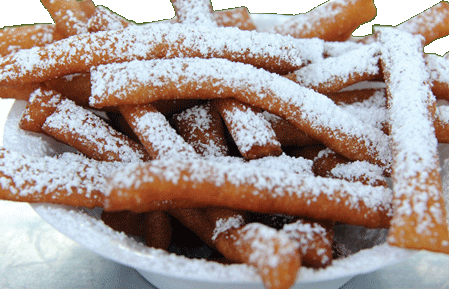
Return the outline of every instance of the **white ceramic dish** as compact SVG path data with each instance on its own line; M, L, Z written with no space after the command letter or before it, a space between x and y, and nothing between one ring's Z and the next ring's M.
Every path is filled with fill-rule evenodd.
M263 288L262 282L253 268L246 265L224 265L199 259L191 259L161 250L149 248L131 237L113 230L104 224L99 218L101 210L90 210L56 205L36 204L32 206L41 217L58 230L81 245L104 257L134 268L158 288L177 288L181 289L196 288ZM370 237L368 241L370 248L364 249L344 259L335 260L332 265L325 269L317 270L306 268L301 269L296 282L292 288L338 288L356 275L367 273L398 263L412 256L416 252L388 246L384 242L385 230L372 230L368 232ZM13 150L26 154L38 156L54 155L70 149L47 137L23 131L18 128L18 123L26 103L22 101L16 101L11 110L6 123L4 135L4 147ZM360 249L359 238L361 228L350 227L341 241L349 247ZM257 22L261 27L268 21L279 19L275 14L257 17ZM449 154L449 148L445 146L439 149L443 164ZM443 175L446 183L448 169L443 165Z

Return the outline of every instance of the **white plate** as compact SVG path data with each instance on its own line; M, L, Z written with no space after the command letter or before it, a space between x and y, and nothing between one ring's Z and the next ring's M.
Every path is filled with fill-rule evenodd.
M115 231L106 226L99 218L101 210L91 210L54 205L40 204L31 205L41 217L58 230L81 245L104 257L134 268L152 283L160 288L177 288L181 289L194 288L264 288L258 275L252 267L240 264L232 265L225 265L198 259L191 259L160 250L147 247L129 236ZM389 246L384 243L385 230L370 230L370 248L362 250L344 259L335 260L333 264L325 269L317 270L306 268L301 268L296 283L292 288L338 288L356 275L367 273L401 262L413 255L415 251L401 249ZM58 154L70 148L42 135L22 131L18 127L18 122L27 103L20 101L16 101L11 110L6 123L4 135L4 147L25 154L37 156L53 155ZM362 228L350 227L345 239L340 240L349 247L358 248L361 240L357 238ZM262 25L268 20L272 21L275 15L257 17L257 23ZM448 146L441 146L440 154L445 160L449 155ZM444 164L443 170L444 181L446 182L448 170Z

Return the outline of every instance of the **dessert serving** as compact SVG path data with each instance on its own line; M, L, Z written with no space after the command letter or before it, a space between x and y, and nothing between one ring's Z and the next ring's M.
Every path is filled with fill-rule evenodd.
M183 270L166 268L171 266L192 266L189 275L233 282L254 282L268 288L291 288L304 281L322 280L324 276L347 277L349 273L337 274L343 263L362 259L375 264L365 252L383 255L393 261L417 249L449 254L449 235L443 177L446 173L444 144L449 141L448 81L445 76L449 62L446 57L424 54L423 47L449 32L449 3L442 1L402 24L392 27L378 26L367 37L352 37L353 30L376 16L375 0L331 0L307 12L262 25L244 7L215 12L209 0L172 0L176 18L150 23L138 24L88 0L42 1L55 23L8 27L0 30L0 97L16 99L5 133L5 147L0 150L0 199L33 203L40 214L102 238L110 238L134 253L114 259L142 271L161 272L162 266L176 278ZM16 144L28 142L39 148L28 151ZM202 254L192 254L191 241L195 241Z

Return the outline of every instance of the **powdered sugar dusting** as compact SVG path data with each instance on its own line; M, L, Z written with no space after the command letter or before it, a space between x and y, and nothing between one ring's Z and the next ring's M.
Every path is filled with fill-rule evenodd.
M335 83L347 82L349 78L354 77L354 75L365 75L376 76L379 72L379 60L380 48L378 43L373 44L360 47L362 48L351 50L351 51L336 57L329 57L320 62L313 63L305 67L294 72L295 79L298 83L307 87L320 88L324 87L328 89L333 86L335 86Z
M57 158L51 157L42 157L25 156L19 153L2 149L0 156L0 186L4 189L8 190L13 194L24 196L35 194L52 195L56 198L60 192L66 190L68 195L73 194L85 194L88 198L92 192L105 192L106 182L111 173L117 169L117 163L97 162L78 155L68 153L64 154Z
M222 115L225 120L231 127L230 131L236 144L241 152L244 154L250 151L255 146L273 146L280 147L280 143L277 141L275 133L267 119L263 115L262 113L258 113L249 107L241 109L237 107L232 107L231 110L225 109L222 114Z
M183 157L187 158L190 157L198 157L198 156L193 147L189 144L172 128L163 114L156 111L148 111L139 117L136 116L133 125L136 131L140 136L143 143L147 142L152 146L151 151L153 151L153 157L158 158Z
M209 103L202 105L198 105L183 111L173 116L180 125L189 126L189 136L182 136L189 139L186 141L191 144L202 156L224 156L227 154L228 148L217 139L219 136L213 135L213 133L208 133L212 126L217 125L212 122L217 121L221 122L221 119L214 119L211 113L212 105ZM202 137L197 137L200 136L207 136L207 141ZM217 115L219 118L218 112Z
M125 162L140 162L144 157L143 153L137 150L117 132L97 116L93 113L77 105L72 100L62 100L54 113L47 118L43 126L44 131L47 128L56 130L68 134L76 133L82 139L87 143L95 145L97 152L102 155L113 160L117 158Z
M386 80L389 97L389 109L393 156L393 184L397 208L396 210L398 218L393 219L396 225L401 226L402 216L408 217L414 214L418 217L415 226L416 233L430 237L432 228L436 225L429 222L432 218L437 223L446 226L446 220L442 217L444 208L440 207L438 201L433 205L429 207L430 200L441 200L442 196L440 179L437 146L437 141L433 125L434 117L431 110L435 103L435 98L430 90L429 77L421 51L421 38L400 30L386 27L379 30L379 38L382 44L382 63L384 72L387 76Z
M212 13L213 11L209 0L179 0L175 1L172 1L177 16L180 23L188 24L192 24L204 26L217 26L217 24Z
M131 26L122 30L112 31L106 31L77 35L52 43L44 47L38 47L13 53L0 59L0 83L14 83L46 80L58 76L80 72L87 72L91 66L113 62L130 61L134 59L146 59L202 56L208 58L212 57L225 58L237 61L255 63L270 70L294 70L311 61L316 57L322 57L323 49L323 42L315 39L295 39L290 37L252 31L245 31L231 27L218 27L214 28L192 25L162 23L145 26ZM262 54L265 61L256 61ZM161 47L160 43L168 44ZM74 63L68 66L64 63Z
M301 31L302 34L307 34L314 30L320 31L326 29L326 25L321 24L323 20L332 21L336 15L342 13L343 9L346 5L350 5L356 2L356 0L333 0L328 3L323 4L319 6L305 14L296 15L287 20L281 24L274 27L273 31L284 35L293 34L297 31Z
M444 6L448 4L443 1L434 6L422 12L418 15L408 20L397 26L398 29L414 34L419 34L424 35L428 33L438 35L438 26L443 24L447 21L448 13L446 8ZM433 35L429 37L429 38L433 38Z
M235 214L237 215L227 218L221 218L216 221L215 226L213 233L212 240L216 240L217 236L226 231L232 228L237 228L241 227L244 223L244 220L242 216L238 214Z
M147 92L151 89L155 92L159 92L169 83L177 89L177 97L184 98L199 97L203 85L209 89L207 97L240 97L240 101L250 103L263 109L286 118L294 123L299 118L307 119L310 126L319 135L324 128L356 137L365 147L368 151L368 155L376 155L385 164L389 163L390 154L388 137L380 130L362 123L352 115L346 113L327 97L314 91L303 87L283 77L252 66L228 61L223 59L203 59L193 58L185 59L140 61L99 66L91 70L92 90L92 95L89 101L92 106L100 107L108 103L123 104L129 102L131 97L135 101L133 91L142 86L146 86ZM149 93L140 101L149 102L162 98L173 96L173 92L168 95L156 95L156 93ZM179 88L189 83L195 83L198 94ZM283 107L289 107L289 111L282 110ZM220 87L226 87L226 95L224 91ZM277 106L271 103L277 101ZM270 102L265 101L270 98Z
M359 183L353 183L341 180L310 176L272 169L255 167L251 164L240 162L217 162L213 160L196 159L182 160L176 158L154 161L147 165L132 164L126 165L112 178L109 189L114 189L118 194L129 189L136 189L143 183L151 184L157 178L175 185L180 182L205 183L212 184L218 188L226 183L237 186L244 184L254 187L253 195L255 200L259 198L264 200L288 197L292 198L307 199L310 204L317 202L317 197L320 196L334 200L335 193L339 192L341 198L345 200L345 207L358 211L361 204L375 212L383 211L389 214L391 198L391 190L387 188L366 186Z

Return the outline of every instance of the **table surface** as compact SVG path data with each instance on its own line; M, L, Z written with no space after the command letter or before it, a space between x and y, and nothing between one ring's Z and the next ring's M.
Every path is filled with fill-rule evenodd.
M26 203L17 203L0 200L0 288L6 289L27 288L121 288L125 289L132 288L152 289L157 288L145 280L136 270L104 258L86 249L62 234L47 223ZM368 274L357 276L344 285L341 289L358 288L449 288L449 256L425 252L421 252L403 263ZM0 145L2 140L4 120L12 102L0 100Z

